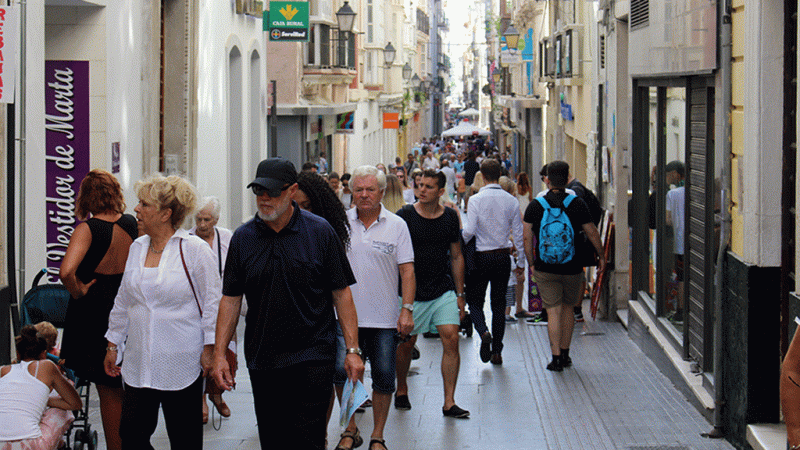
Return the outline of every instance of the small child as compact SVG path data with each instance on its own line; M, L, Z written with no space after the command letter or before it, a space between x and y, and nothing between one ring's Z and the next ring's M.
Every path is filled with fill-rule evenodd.
M55 326L51 322L43 321L34 325L38 334L42 336L46 340L48 347L47 353L51 354L57 357L60 356L60 350L57 346L58 332Z

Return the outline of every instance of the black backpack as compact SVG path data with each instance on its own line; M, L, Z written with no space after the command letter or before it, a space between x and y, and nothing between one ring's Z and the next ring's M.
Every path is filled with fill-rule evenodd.
M600 204L599 200L596 196L593 191L587 188L579 181L577 179L573 179L573 181L567 184L567 188L571 189L575 192L576 196L582 199L587 204L592 220L597 227L599 224L603 209Z

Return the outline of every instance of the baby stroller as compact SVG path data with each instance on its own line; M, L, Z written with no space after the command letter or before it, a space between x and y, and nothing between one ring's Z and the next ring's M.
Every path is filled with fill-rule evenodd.
M42 269L34 278L31 288L24 296L21 309L22 325L33 324L43 321L51 322L56 328L64 328L65 319L70 295L65 286L61 284L50 284L38 285L42 277L47 273L47 269ZM89 411L89 402L90 382L76 377L68 369L67 376L75 382L75 386L81 398L83 406L81 410L74 411L75 419L66 435L67 448L78 450L96 450L98 440L97 431L93 431L88 419ZM60 359L56 356L48 354L48 358L59 364Z

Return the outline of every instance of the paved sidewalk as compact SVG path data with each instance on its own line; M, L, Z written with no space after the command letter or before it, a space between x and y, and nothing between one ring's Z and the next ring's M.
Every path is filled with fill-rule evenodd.
M638 450L733 449L726 441L703 439L699 433L710 431L711 426L685 399L628 337L622 324L589 321L576 327L571 353L575 365L561 373L548 372L544 367L550 359L546 327L531 325L521 320L507 326L502 366L481 363L478 357L479 338L461 338L461 368L456 395L457 404L472 413L467 420L444 418L441 413L443 395L440 371L441 346L438 340L421 338L417 342L423 356L412 364L414 375L409 378L411 411L391 410L385 433L387 446L393 450L470 449L554 449L613 449ZM237 390L224 395L233 412L231 419L224 419L218 432L210 423L205 426L205 449L259 449L249 378L246 370L241 370L237 378ZM366 441L373 427L370 408L356 417ZM330 450L335 447L339 433L337 406L328 429ZM162 417L153 440L154 448L169 449ZM105 448L95 394L92 401L91 421L101 434L99 448ZM370 388L369 369L365 384ZM245 365L240 354L240 368Z

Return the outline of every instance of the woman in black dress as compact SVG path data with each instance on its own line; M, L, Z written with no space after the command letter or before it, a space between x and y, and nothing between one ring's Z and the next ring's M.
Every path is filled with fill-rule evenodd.
M60 279L71 294L67 313L61 352L66 366L75 371L77 376L95 383L100 399L100 405L107 446L109 450L121 448L119 433L123 391L120 379L107 376L103 366L107 342L104 336L108 328L108 318L122 278L131 243L137 236L137 223L135 217L124 213L125 205L121 186L114 176L104 170L96 169L88 173L81 184L76 203L76 216L85 222L79 224L74 231L60 268Z

